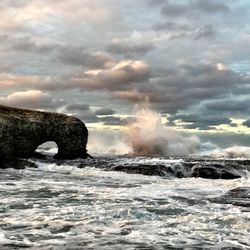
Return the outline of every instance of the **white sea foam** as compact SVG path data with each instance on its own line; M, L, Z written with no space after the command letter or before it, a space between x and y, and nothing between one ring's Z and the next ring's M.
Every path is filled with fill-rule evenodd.
M215 149L211 151L204 154L205 155L215 158L244 158L242 159L246 158L250 158L250 147L238 146L233 146L228 148L222 149Z
M120 172L105 171L90 166L82 169L69 165L60 165L38 162L38 169L25 169L17 179L12 180L13 172L5 169L1 174L1 184L4 188L4 192L0 192L0 200L8 197L8 202L4 203L4 212L0 213L1 227L0 240L2 245L13 243L17 244L31 246L35 249L48 249L56 246L62 249L72 248L115 249L121 249L148 248L153 245L158 249L176 247L193 249L199 245L200 249L209 242L211 249L215 246L227 247L241 244L245 247L250 246L249 235L250 222L249 213L236 206L220 204L209 202L210 198L217 197L236 187L249 186L249 178L244 178L233 180L210 180L198 178L174 179L167 179L156 176L131 175ZM159 162L165 164L181 164L183 160L174 160L139 158L133 158L138 163L155 163ZM130 164L133 160L127 159L119 159ZM11 187L9 191L6 187Z

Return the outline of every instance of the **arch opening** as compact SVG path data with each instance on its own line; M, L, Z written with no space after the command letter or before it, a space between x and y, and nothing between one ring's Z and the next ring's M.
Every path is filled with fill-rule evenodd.
M39 145L35 151L35 154L43 156L47 156L54 157L58 152L58 145L53 141L48 141L44 143L40 145Z

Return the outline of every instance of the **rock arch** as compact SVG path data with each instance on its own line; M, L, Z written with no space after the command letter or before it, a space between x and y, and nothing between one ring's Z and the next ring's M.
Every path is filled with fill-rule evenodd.
M22 158L27 158L32 157L37 147L47 141L54 141L58 146L58 152L55 158L60 159L64 159L87 158L88 156L86 148L88 137L88 131L84 123L75 117L62 114L36 111L14 108L0 105L0 160L5 167L8 162L13 162L13 159Z

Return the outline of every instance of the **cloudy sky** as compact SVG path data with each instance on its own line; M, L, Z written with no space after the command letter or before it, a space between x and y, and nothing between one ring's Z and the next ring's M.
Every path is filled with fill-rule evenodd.
M82 119L90 129L101 129L118 130L134 119L132 114L136 105L149 105L154 110L161 113L163 123L185 133L195 133L205 137L217 137L215 135L231 138L231 143L250 145L250 27L250 0L137 0L131 1L123 0L0 0L0 91L0 104L50 111L57 111L75 115Z

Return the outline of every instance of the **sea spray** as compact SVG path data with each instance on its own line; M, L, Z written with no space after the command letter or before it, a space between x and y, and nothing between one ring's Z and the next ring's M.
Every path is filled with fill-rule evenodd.
M163 124L161 115L147 107L140 107L135 109L133 116L135 119L129 124L122 126L122 130L100 130L90 131L89 143L88 148L89 152L93 154L106 154L123 155L125 154L141 156L185 156L196 153L199 149L200 145L200 139L196 136L185 136L170 128Z
M206 153L205 155L215 158L250 158L250 147L240 146L234 146L230 147L223 149L218 148Z
M189 136L191 137L184 136L163 124L162 122L162 118L160 114L146 107L146 108L139 109L135 112L136 120L135 122L128 126L129 130L128 136L130 145L131 143L132 154L136 155L151 156L155 155L162 156L180 156L189 155L194 153L198 150L200 143L200 139L196 136Z
M92 155L123 155L127 154L132 150L127 142L127 132L123 130L101 129L103 130L90 130L89 133L89 140L87 148L89 153Z

